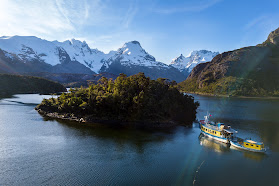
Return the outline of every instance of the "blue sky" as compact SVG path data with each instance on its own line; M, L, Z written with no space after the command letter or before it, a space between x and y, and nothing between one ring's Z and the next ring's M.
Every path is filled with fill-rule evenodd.
M176 0L87 0L1 0L0 13L0 36L23 35L33 35L45 39L62 41L73 38L84 40L88 43L91 48L97 48L105 52L119 48L126 42L134 40L138 40L144 49L152 55L159 61L169 64L171 60L181 54L188 55L189 51L204 49L222 52L256 44L263 42L271 31L279 27L279 0Z

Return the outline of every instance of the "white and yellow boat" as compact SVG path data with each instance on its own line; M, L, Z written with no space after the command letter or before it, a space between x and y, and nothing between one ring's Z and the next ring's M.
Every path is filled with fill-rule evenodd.
M240 138L237 137L232 140L230 140L231 147L233 147L244 150L255 152L264 152L266 151L266 147L265 149L263 142L256 142L252 140L244 140Z
M232 139L232 138L237 131L233 130L230 126L228 126L223 123L217 123L210 121L209 120L209 116L212 116L208 114L209 115L205 116L205 120L200 120L200 124L201 132L206 136L215 140L225 143L230 143L230 139Z
M261 142L257 142L250 140L244 140L238 137L236 137L237 131L233 129L229 126L222 123L217 123L210 121L209 120L209 116L212 116L208 114L205 116L205 120L200 120L200 123L201 133L208 137L221 142L225 143L230 144L230 147L236 148L249 151L256 152L265 152L266 150L263 143Z

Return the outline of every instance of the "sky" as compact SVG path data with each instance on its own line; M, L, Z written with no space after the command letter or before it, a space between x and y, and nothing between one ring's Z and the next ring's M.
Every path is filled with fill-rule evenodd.
M199 50L204 49L213 51L224 52L247 46L256 45L265 41L269 33L279 27L279 0L233 0L39 0L1 0L0 13L0 36L11 36L15 35L26 36L35 36L52 41L54 40L63 41L74 38L82 41L85 40L91 48L97 48L102 51L107 53L111 50L116 50L122 46L125 42L136 40L140 42L142 47L159 61L169 64L173 58L177 57L182 53L185 57L193 50Z

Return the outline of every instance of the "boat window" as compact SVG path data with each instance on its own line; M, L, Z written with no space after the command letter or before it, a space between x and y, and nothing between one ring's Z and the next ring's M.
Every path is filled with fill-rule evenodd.
M260 147L258 145L255 147Z
M253 146L252 143L251 146Z

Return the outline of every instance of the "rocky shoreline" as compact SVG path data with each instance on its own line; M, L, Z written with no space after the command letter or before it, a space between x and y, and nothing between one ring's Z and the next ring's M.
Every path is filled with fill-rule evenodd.
M76 116L72 114L68 113L61 113L45 111L41 109L36 108L34 109L38 111L38 113L45 117L53 119L68 121L70 121L85 125L100 124L105 125L109 125L127 127L143 128L156 129L164 129L173 128L177 126L191 126L191 124L184 124L184 125L177 123L173 121L135 121L131 122L131 121L111 120L93 117L91 116Z

